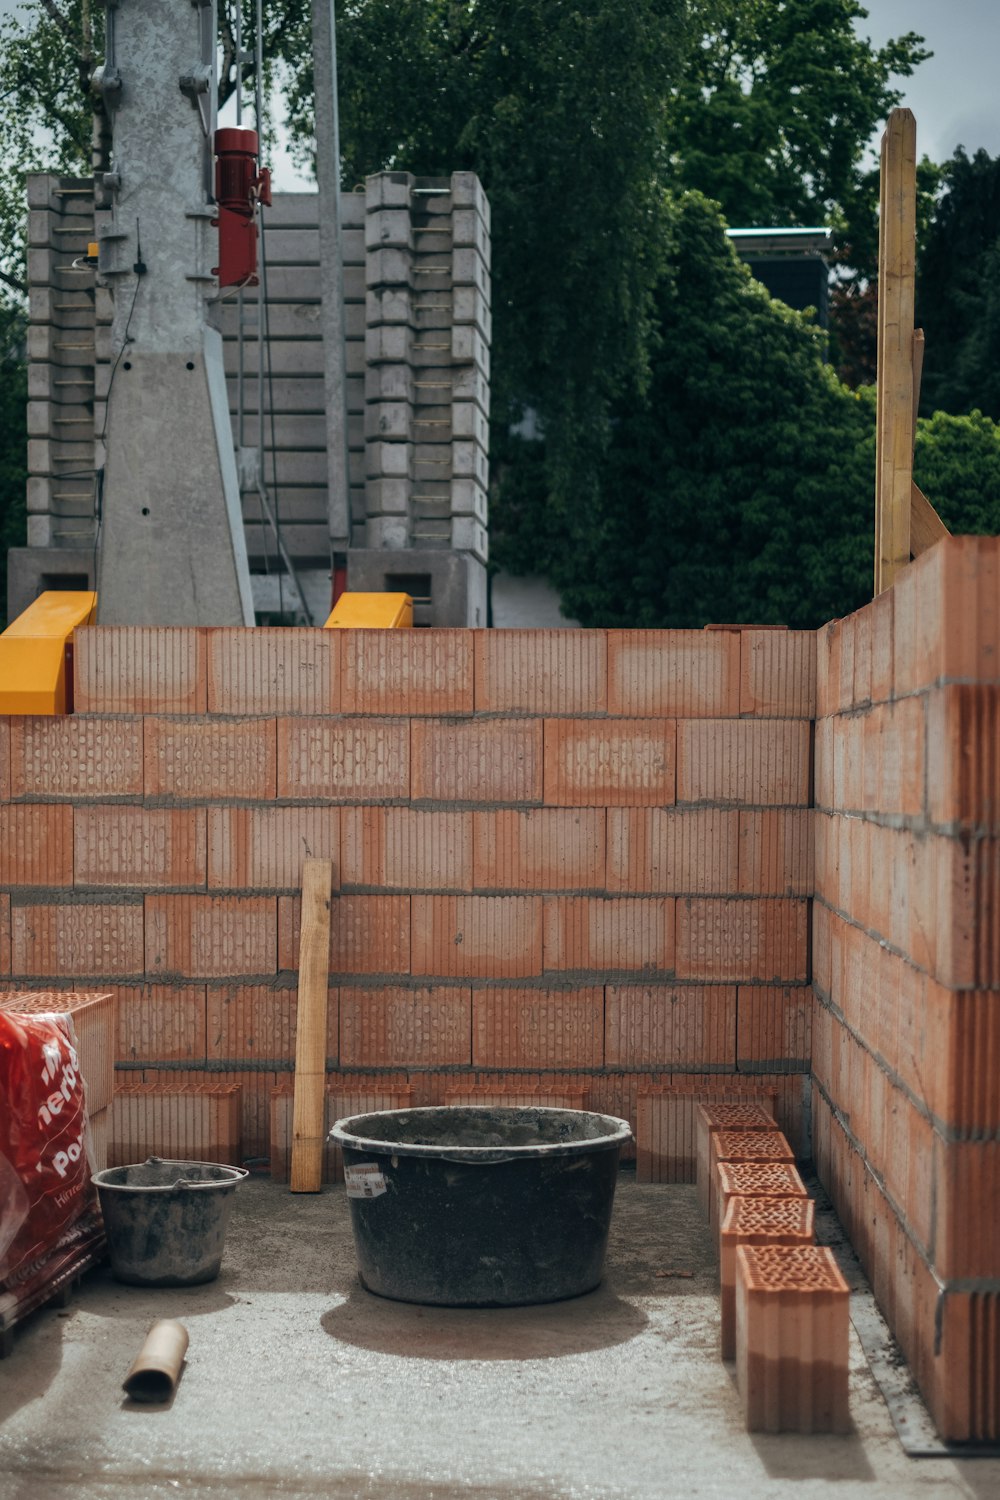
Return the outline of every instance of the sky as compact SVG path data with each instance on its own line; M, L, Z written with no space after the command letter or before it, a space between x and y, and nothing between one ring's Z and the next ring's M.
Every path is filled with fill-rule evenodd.
M1000 55L1000 0L863 0L869 19L858 23L858 31L877 45L910 31L922 35L935 55L919 66L912 78L898 81L904 92L903 104L916 116L918 153L940 162L949 159L961 143L970 155L981 146L993 156L1000 155L1000 90L997 85L997 66Z

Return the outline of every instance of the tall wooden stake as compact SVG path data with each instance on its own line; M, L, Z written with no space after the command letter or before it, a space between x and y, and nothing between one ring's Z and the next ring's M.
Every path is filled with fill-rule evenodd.
M298 994L296 1029L296 1057L293 1103L293 1133L290 1176L291 1192L317 1192L321 1189L325 1123L326 1052L332 866L329 860L307 859L303 863Z
M875 595L888 588L910 560L910 517L913 476L914 407L914 314L916 178L916 124L911 110L897 109L891 113L882 142L881 157L878 313L878 366L875 517Z

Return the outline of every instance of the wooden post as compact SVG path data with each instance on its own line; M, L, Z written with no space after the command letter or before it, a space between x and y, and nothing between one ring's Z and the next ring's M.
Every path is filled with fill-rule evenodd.
M324 1146L327 1022L332 865L330 861L309 858L303 864L293 1114L293 1132L290 1177L291 1192L318 1192L322 1184L322 1167Z
M916 182L916 126L912 111L898 108L891 113L881 146L878 317L878 367L875 519L876 523L875 594L887 589L910 560L910 522L914 428L914 310Z

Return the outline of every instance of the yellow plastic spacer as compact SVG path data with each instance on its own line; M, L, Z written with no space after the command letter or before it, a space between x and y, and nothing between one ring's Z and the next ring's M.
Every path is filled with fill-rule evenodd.
M382 593L344 592L325 623L324 628L366 629L379 628L413 628L413 604L411 596L405 593Z
M97 599L96 592L49 591L40 595L0 636L0 714L56 715L66 712L66 648L76 628L93 622Z

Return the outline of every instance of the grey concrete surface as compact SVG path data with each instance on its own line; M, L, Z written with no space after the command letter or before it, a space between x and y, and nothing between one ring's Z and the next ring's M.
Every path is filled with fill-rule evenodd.
M586 1298L537 1308L484 1311L421 1308L381 1301L359 1288L343 1189L298 1197L267 1181L251 1180L239 1192L220 1280L201 1289L146 1291L118 1286L106 1269L90 1274L66 1312L42 1311L19 1332L13 1354L0 1365L0 1497L4 1500L229 1495L387 1500L657 1500L672 1496L865 1500L985 1499L1000 1494L1000 1460L910 1460L904 1455L856 1339L852 1337L851 1408L855 1431L845 1438L753 1437L745 1433L731 1369L717 1359L718 1301L709 1239L691 1187L641 1186L625 1171L619 1184L605 1284ZM162 1316L182 1318L191 1334L188 1361L177 1394L168 1407L132 1406L120 1385L151 1321Z

